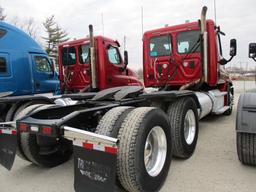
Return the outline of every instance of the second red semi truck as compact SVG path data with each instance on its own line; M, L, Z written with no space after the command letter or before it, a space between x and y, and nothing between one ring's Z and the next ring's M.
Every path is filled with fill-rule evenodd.
M95 62L95 69L94 76L95 82L92 82L91 73L93 69L90 65L90 38L87 38L66 42L59 45L59 75L61 84L61 88L63 92L74 92L97 91L113 87L120 86L131 86L135 85L140 86L144 86L138 79L135 73L127 67L128 61L128 54L126 50L124 53L124 60L122 57L119 49L120 45L119 42L102 36L97 36L93 38Z
M197 144L199 119L209 114L225 114L229 115L232 111L233 99L233 90L232 83L222 67L236 55L236 40L232 39L230 45L230 60L223 59L220 37L222 33L212 20L206 20L206 7L203 7L200 21L162 28L146 32L143 37L143 59L144 81L145 87L153 87L159 90L152 92L146 92L142 86L122 86L103 90L97 93L83 93L70 95L76 102L72 105L65 106L49 105L33 105L21 111L16 122L16 129L3 124L0 136L0 164L11 170L15 156L16 148L20 149L28 160L37 165L51 167L64 162L70 157L73 148L75 177L74 183L75 191L79 192L86 191L94 192L113 191L117 187L130 192L144 192L159 191L167 176L172 156L185 159L189 158L194 152ZM100 69L96 66L95 42L90 44L90 71L86 68L80 69L78 73L90 73L90 78L90 89L97 89L101 84L96 77ZM103 47L111 53L116 52L114 42ZM72 67L72 54L61 59L67 59L67 67ZM102 75L109 82L115 82L114 76L110 81L106 72ZM116 55L108 59L113 63L117 61L119 57ZM68 86L69 77L63 83L64 87ZM118 69L121 73L126 69L124 65ZM82 61L86 61L87 54L82 55ZM66 49L67 53L72 52L72 49ZM138 81L129 79L132 84ZM74 50L79 53L79 47ZM112 71L117 69L114 65Z

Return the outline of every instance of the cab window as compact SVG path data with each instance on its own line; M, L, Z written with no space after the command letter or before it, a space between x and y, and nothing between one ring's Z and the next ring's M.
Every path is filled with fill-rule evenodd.
M177 38L177 48L178 53L183 54L185 54L191 52L191 51L196 52L200 52L200 43L199 45L198 43L197 45L200 35L200 31L196 30L197 31L193 30L194 31L187 31L178 33Z
M118 50L119 49L110 45L107 51L109 62L113 64L120 64L121 62L121 60Z
M6 73L7 71L7 63L5 58L4 57L0 57L0 75L2 73Z
M75 47L65 47L67 48L63 48L62 51L62 62L63 66L72 65L76 64L76 52Z
M84 64L89 63L89 51L90 45L88 44L83 45L79 46L79 60L80 64Z
M3 29L0 29L0 38L4 37L6 35L7 31Z
M171 36L169 35L161 35L163 36L153 37L150 40L150 56L153 57L163 56L167 56L171 55L171 49L172 51L171 42Z
M39 56L35 56L35 58L36 70L40 72L44 72L47 73L52 72L51 66L48 59L45 57Z

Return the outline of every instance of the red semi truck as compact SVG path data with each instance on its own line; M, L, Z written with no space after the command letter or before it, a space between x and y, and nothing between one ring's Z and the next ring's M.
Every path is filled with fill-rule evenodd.
M119 49L120 45L119 42L102 36L97 36L92 40L94 41L95 57L95 65L96 67L94 75L96 80L94 83L93 87L91 87L92 84L90 60L89 56L90 48L90 38L87 38L66 42L59 45L59 75L61 83L61 87L63 92L74 92L97 91L102 90L108 88L119 86L131 86L135 85L140 86L144 86L138 79L135 73L127 67L128 61L128 54L126 50L124 53L124 59L122 59Z
M69 158L73 149L74 155L75 177L74 186L76 192L87 191L93 192L114 191L115 185L129 192L150 191L159 191L167 176L172 156L185 159L189 158L194 152L197 144L199 119L209 114L230 114L232 110L233 98L233 91L232 84L222 67L233 58L236 54L236 40L231 40L229 60L223 59L220 36L222 33L212 20L206 20L206 7L203 7L200 21L148 31L143 35L143 58L144 80L145 86L159 89L153 92L146 92L142 86L124 86L106 89L97 93L91 93L71 94L72 98L77 100L75 104L66 106L47 105L41 106L33 105L21 111L16 123L17 130L2 124L2 134L0 134L0 163L7 168L11 168L14 161L16 147L20 148L29 161L38 165L51 167L62 163ZM91 62L90 81L92 90L97 88L96 67L95 62ZM93 42L90 47L90 60L95 61ZM69 141L73 141L73 148ZM22 138L21 142L16 140Z

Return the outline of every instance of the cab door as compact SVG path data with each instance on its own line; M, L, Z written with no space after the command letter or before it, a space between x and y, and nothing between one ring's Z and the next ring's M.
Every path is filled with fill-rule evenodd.
M121 57L118 46L116 44L112 43L106 43L106 56L107 80L107 87L111 87L122 86L128 85L129 81L129 77L126 74L125 70L123 70L125 66Z
M49 58L46 55L42 54L32 54L31 57L32 55L33 76L32 80L35 92L34 90L34 92L38 94L39 93L48 93L50 92L55 93L59 92L59 82L57 74L56 74L53 66L50 62Z
M160 85L166 83L167 81L172 79L175 72L175 68L176 68L175 64L171 63L172 49L172 38L170 34L157 34L159 35L155 35L150 38L149 47L149 62L150 70L149 74L153 74L154 75L150 77Z

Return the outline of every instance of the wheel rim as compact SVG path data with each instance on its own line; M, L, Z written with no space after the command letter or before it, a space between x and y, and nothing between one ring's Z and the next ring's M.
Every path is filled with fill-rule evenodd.
M195 115L192 109L189 109L186 114L184 122L184 136L187 144L192 144L195 138L196 130L196 122Z
M144 163L148 174L153 177L157 176L161 171L165 163L167 152L167 141L166 136L164 131L161 126L156 126L150 131L147 137L144 150Z

